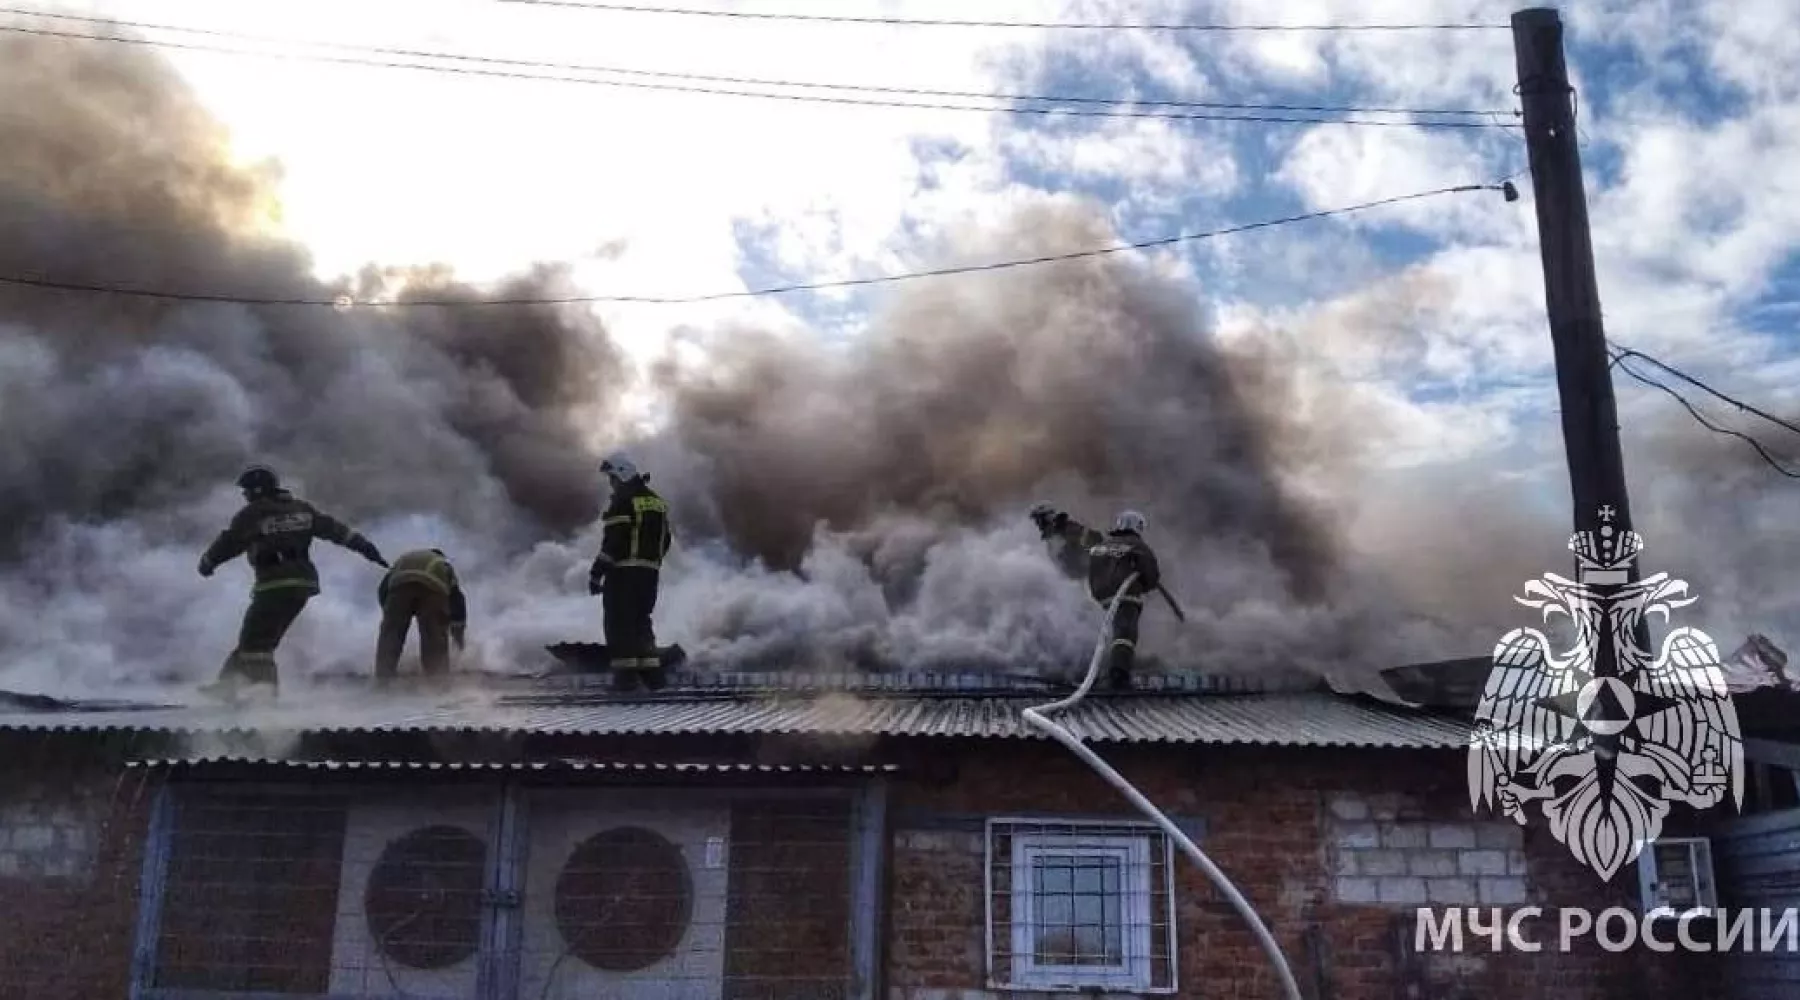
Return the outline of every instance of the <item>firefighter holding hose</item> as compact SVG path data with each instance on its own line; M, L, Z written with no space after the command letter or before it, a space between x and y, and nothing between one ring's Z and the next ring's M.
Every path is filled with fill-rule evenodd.
M1043 502L1031 508L1030 517L1049 546L1051 557L1066 574L1087 582L1090 595L1104 610L1129 577L1138 575L1119 601L1110 636L1108 684L1114 690L1129 690L1145 595L1159 591L1179 618L1185 621L1185 615L1163 587L1157 556L1142 536L1147 522L1142 514L1130 509L1119 514L1111 531L1102 534Z

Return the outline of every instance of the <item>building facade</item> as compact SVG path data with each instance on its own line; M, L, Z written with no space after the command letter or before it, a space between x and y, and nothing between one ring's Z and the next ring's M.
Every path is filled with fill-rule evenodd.
M480 708L401 702L350 722L300 706L251 722L213 710L81 711L79 706L0 715L0 881L12 915L0 930L0 997L60 997L599 997L962 1000L1085 992L1124 996L1280 997L1270 964L1233 908L1164 832L1067 751L1020 724L1017 709L1050 698L914 680L876 691L788 679L639 698L536 695ZM1695 997L1718 995L1718 956L1607 951L1588 939L1572 949L1497 953L1473 937L1459 951L1417 947L1420 907L1641 906L1634 874L1604 886L1544 830L1470 812L1465 774L1466 726L1454 718L1314 692L1235 690L1197 681L1183 688L1093 697L1069 723L1220 866L1273 930L1309 999Z

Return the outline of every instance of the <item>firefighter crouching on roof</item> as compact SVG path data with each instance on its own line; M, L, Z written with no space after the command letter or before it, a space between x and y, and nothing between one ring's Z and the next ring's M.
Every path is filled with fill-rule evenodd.
M612 486L611 500L604 514L602 546L590 570L589 593L603 595L603 626L615 689L629 690L641 682L652 691L663 686L665 678L653 625L662 563L673 543L667 503L647 485L647 477L625 456L615 455L604 460L600 468Z
M427 677L442 678L449 673L449 645L453 641L458 649L464 648L467 616L466 599L454 568L440 548L409 551L397 557L379 584L377 594L382 613L376 653L375 676L378 683L386 683L397 676L399 659L414 619L418 624L422 671Z
M275 651L310 599L320 592L318 572L310 557L310 542L320 538L359 553L372 562L387 566L378 549L361 534L283 488L274 470L257 464L244 471L236 482L246 502L199 559L198 572L208 578L219 566L243 553L255 573L250 602L243 617L237 645L224 664L217 681L202 688L202 692L230 699L246 687L263 687L273 694L279 685Z
M1147 523L1141 513L1125 510L1118 515L1112 530L1089 550L1089 595L1105 609L1131 573L1138 575L1119 602L1111 633L1109 683L1116 691L1129 688L1145 595L1160 587L1160 569L1155 554L1141 537Z
M1061 570L1076 580L1086 579L1089 573L1089 550L1104 541L1104 536L1046 503L1038 503L1031 508L1030 517L1039 530L1041 538L1047 543L1052 559Z

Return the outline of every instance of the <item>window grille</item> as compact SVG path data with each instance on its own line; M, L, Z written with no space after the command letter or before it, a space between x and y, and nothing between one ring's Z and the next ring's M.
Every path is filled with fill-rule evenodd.
M996 819L987 826L988 965L990 984L999 989L1169 993L1177 989L1171 843L1160 829L1149 823Z

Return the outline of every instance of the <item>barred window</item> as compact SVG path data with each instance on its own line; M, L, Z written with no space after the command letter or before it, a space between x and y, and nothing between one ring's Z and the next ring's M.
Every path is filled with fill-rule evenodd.
M1175 989L1171 845L1159 829L1149 824L999 820L989 823L988 848L990 979L999 988L1042 990L1113 990L1137 992L1171 992Z

